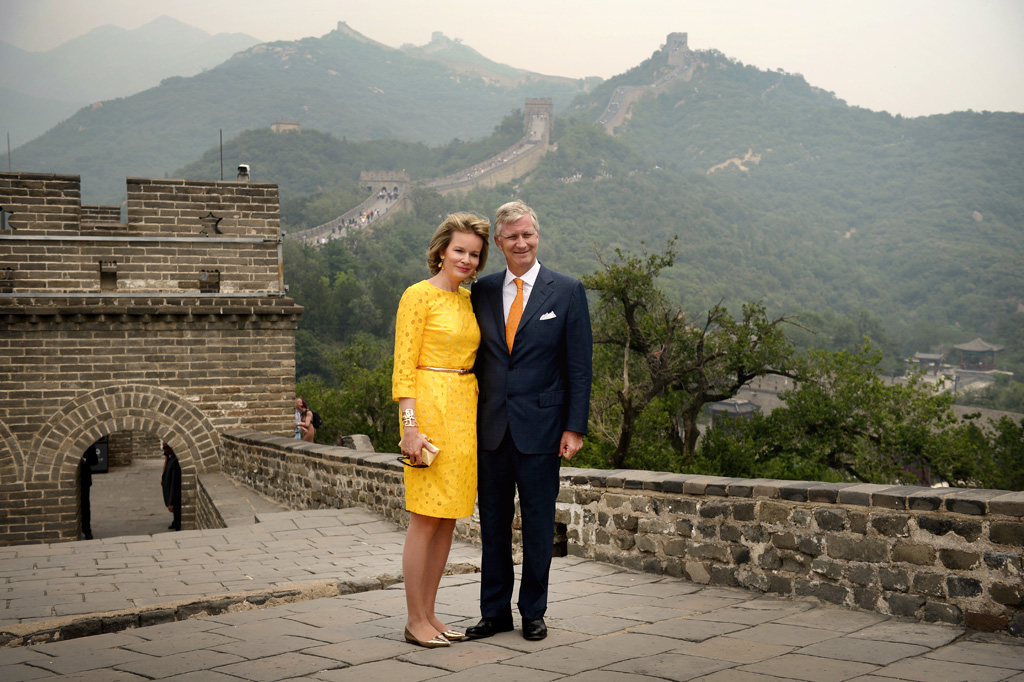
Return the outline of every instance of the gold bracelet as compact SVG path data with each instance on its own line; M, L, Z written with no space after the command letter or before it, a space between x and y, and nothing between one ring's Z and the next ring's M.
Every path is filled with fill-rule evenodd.
M418 427L418 425L414 411L411 407L403 411L401 415L402 422L404 427Z

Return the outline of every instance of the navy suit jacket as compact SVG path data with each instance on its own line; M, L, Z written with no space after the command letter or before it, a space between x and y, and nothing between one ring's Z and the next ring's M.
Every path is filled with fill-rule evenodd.
M475 372L479 387L478 420L478 439L481 450L498 449L508 427L517 449L524 454L558 454L563 430L587 433L592 371L592 333L588 306L584 288L578 280L552 271L542 265L522 316L510 356L506 341L501 289L504 281L505 270L485 276L472 286L471 299L481 332L481 342L475 362Z

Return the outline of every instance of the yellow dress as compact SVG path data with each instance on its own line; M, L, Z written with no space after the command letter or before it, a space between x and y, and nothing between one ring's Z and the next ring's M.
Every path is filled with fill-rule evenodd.
M393 400L413 396L419 431L430 438L440 452L428 468L404 468L406 509L411 512L437 518L462 518L472 515L477 490L476 425L478 387L475 375L417 369L423 367L472 369L480 341L480 332L472 309L469 290L461 288L456 292L443 291L424 280L404 291L397 313L393 379Z

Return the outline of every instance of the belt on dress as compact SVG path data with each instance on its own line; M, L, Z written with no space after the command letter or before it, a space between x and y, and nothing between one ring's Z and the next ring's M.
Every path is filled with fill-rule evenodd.
M468 369L447 368L443 368L427 366L417 366L417 369L441 372L454 373L461 375L472 374L473 372L472 368Z

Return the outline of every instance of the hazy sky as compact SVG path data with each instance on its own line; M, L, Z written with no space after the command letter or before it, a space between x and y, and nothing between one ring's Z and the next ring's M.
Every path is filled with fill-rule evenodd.
M211 33L243 32L267 42L328 34L340 20L367 37L394 47L429 43L433 30L461 40L494 61L551 75L611 77L635 66L661 46L669 32L687 32L692 49L716 49L747 64L803 74L811 84L829 90L852 105L914 116L970 109L1024 112L1024 0L517 0L499 3L486 0L385 0L378 2L333 0L0 0L0 40L27 50L44 51L106 23L132 30L164 14Z

